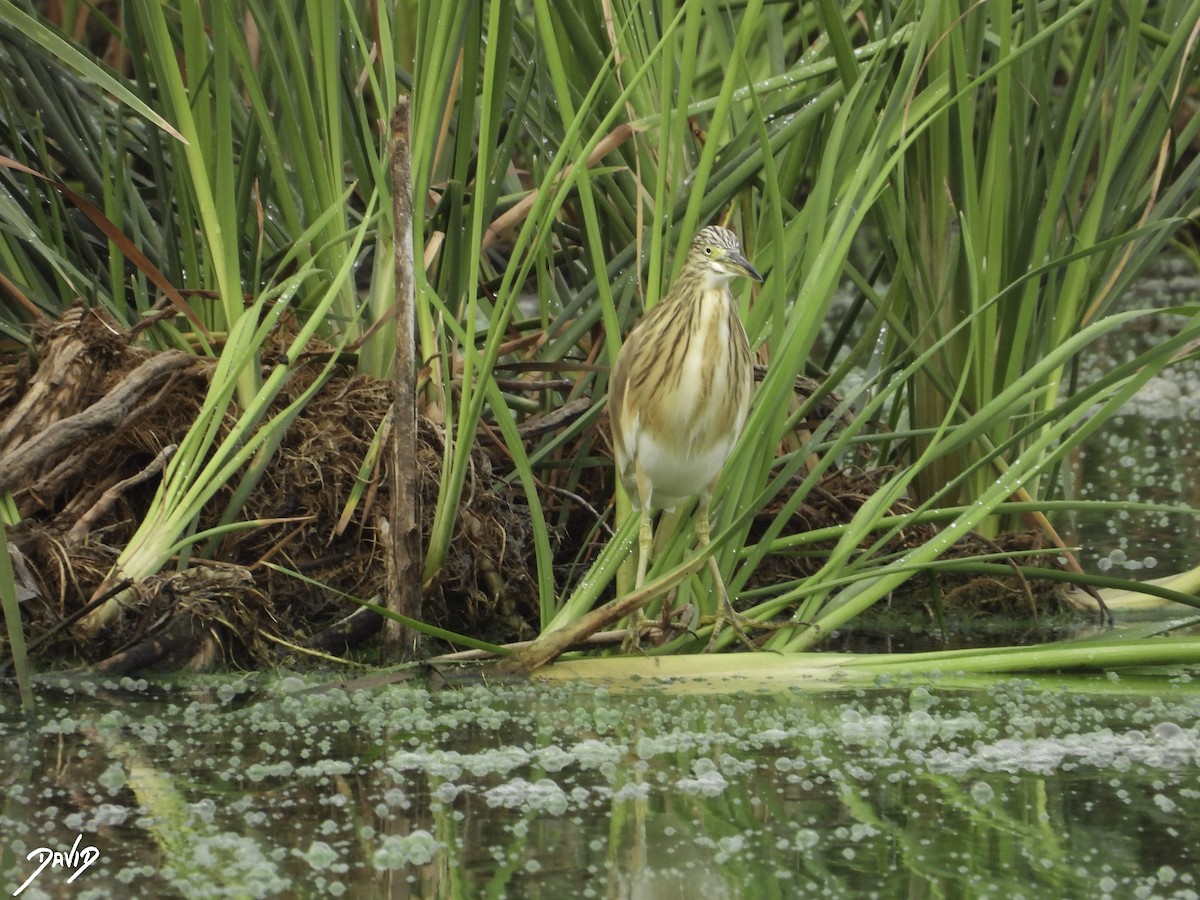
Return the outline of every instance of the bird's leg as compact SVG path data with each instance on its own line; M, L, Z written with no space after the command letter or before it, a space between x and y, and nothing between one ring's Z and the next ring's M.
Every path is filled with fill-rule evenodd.
M640 590L644 584L648 565L648 561L653 545L653 534L650 510L644 506L640 512L639 547L639 554L635 584L635 590Z
M709 652L715 649L717 639L722 627L726 622L731 626L742 643L752 650L762 649L748 638L744 629L750 627L764 627L761 623L742 615L734 609L730 600L718 565L714 556L710 556L707 561L718 597L719 607L714 616L712 633L704 652ZM700 495L695 520L695 530L698 544L702 549L710 543L710 529L709 514L710 492L706 491Z
M644 584L653 543L652 514L650 505L651 501L651 491L648 480L638 464L636 470L637 486L640 504L639 552L635 583L635 592L641 590ZM641 632L649 621L640 607L629 615L626 637L622 645L622 650L626 652L636 649L640 646Z

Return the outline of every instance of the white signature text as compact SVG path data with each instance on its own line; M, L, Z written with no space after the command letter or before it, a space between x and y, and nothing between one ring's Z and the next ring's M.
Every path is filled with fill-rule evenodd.
M75 869L67 880L68 884L72 883L88 868L96 862L100 855L98 849L92 846L80 847L83 835L79 833L69 852L55 851L47 847L36 848L28 853L26 859L39 861L37 867L12 895L19 895L48 867L55 869Z

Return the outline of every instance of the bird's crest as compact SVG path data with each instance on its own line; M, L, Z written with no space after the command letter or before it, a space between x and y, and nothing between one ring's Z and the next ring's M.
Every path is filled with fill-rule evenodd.
M740 253L741 249L739 240L735 234L727 228L713 225L701 229L693 240L690 249L694 253L710 256L717 250L730 251Z

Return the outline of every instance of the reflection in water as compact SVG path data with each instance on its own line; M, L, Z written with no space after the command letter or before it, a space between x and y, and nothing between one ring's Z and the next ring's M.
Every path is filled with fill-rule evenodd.
M1 724L10 784L3 814L5 887L10 893L33 871L25 856L39 846L70 848L78 834L101 858L68 888L66 869L45 870L34 884L48 895L318 896L696 898L830 896L1195 896L1200 865L1200 691L1185 674L1171 679L1012 680L834 691L723 695L621 694L586 687L472 686L436 691L404 684L361 690L308 690L295 678L252 692L238 686L153 696L139 683L103 690L64 686L41 693L42 716L29 729L12 713Z

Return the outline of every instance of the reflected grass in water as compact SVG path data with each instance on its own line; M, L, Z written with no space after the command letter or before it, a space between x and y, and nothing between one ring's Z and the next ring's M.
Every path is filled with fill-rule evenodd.
M540 896L692 897L983 895L1189 896L1199 864L1200 687L1187 672L1174 675L1008 680L943 678L913 686L895 678L879 686L705 694L666 693L650 681L625 692L582 685L468 685L435 690L409 682L358 690L311 688L298 678L163 691L132 681L100 687L67 682L41 689L39 719L28 729L10 711L2 730L13 778L4 810L5 884L10 892L31 870L24 856L37 846L68 847L80 832L102 857L70 890L103 894L217 896L241 889L253 895ZM46 870L37 882L51 894L64 890L65 872Z

